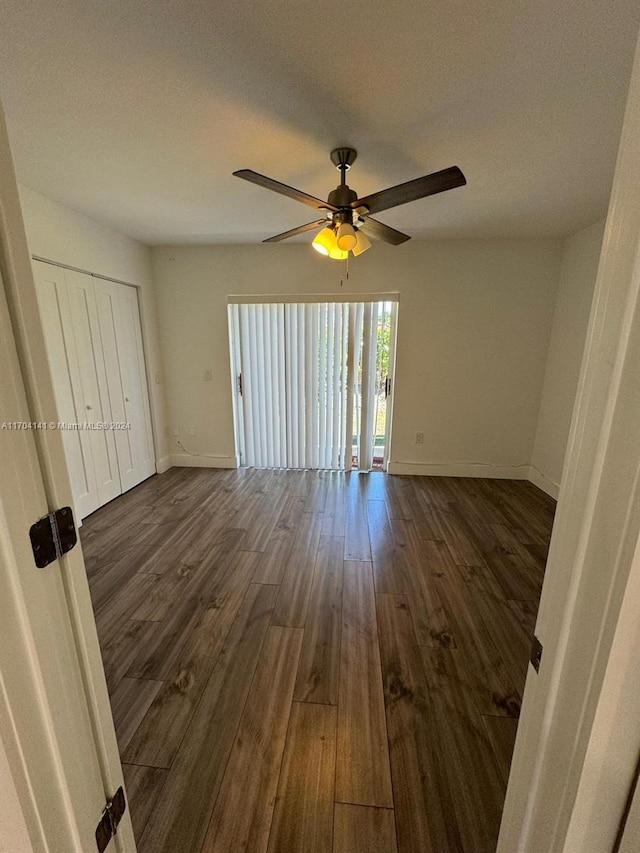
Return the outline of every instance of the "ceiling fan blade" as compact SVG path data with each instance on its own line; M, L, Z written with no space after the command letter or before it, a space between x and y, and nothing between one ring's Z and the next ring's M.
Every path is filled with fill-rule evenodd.
M282 233L266 239L262 241L265 243L273 243L307 232L327 223L327 219L320 219L315 221L314 221Z
M466 185L466 180L461 170L454 166L369 195L355 201L351 205L352 209L365 205L371 213L376 213L409 202L461 186Z
M362 224L358 226L367 236L371 236L393 245L399 245L411 239L410 236L388 226L368 216L364 216Z
M308 205L318 210L323 209L334 211L338 209L328 203L289 186L248 169L244 169L233 172L233 175Z

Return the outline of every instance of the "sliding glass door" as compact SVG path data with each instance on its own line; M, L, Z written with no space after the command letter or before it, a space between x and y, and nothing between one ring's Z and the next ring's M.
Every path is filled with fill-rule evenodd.
M229 308L232 369L234 380L234 408L238 454L245 466L347 470L354 467L366 470L384 465L385 449L388 445L390 401L396 307L396 302L233 303Z

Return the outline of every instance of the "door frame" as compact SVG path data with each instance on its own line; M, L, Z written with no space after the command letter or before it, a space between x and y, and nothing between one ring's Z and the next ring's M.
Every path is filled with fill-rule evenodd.
M43 639L43 632L37 630L46 613L35 616L33 606L26 606L20 580L30 562L25 559L28 530L14 530L2 515L0 526L0 556L2 560L2 577L7 587L3 602L16 616L2 625L3 643L10 643L22 665L20 679L3 679L2 708L19 707L30 694L28 725L23 719L3 720L3 737L10 770L34 849L55 851L62 849L82 853L76 827L80 822L79 804L73 797L73 780L66 775L56 736L58 728L69 728L69 719L56 719L52 700L32 663L39 652L47 653L53 645L61 660L79 668L84 693L78 699L79 713L88 719L106 802L124 782L82 552L80 545L45 569L62 584L74 653L70 658L70 650L55 633ZM6 126L0 108L0 269L13 338L18 360L6 365L6 380L23 395L30 422L46 422L57 409L46 352L35 287ZM45 510L73 504L61 435L55 430L32 430L24 446L32 456L16 457L40 477ZM128 809L110 847L120 853L135 853L136 848ZM7 508L13 499L11 477L0 477L0 503ZM47 769L53 781L45 797L36 798L37 781ZM32 729L40 739L40 750L35 754L30 739ZM15 815L15 827L19 827L20 815ZM37 492L33 491L34 505L37 505ZM96 827L101 813L95 815Z
M640 696L637 690L619 689L630 662L640 660L637 601L640 524L640 197L640 41L631 80L586 342L535 634L544 647L539 673L529 666L497 853L592 853L612 851L640 755Z

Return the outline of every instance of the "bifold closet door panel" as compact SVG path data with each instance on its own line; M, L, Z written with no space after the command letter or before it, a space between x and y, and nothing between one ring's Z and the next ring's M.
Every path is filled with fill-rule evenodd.
M64 269L35 260L34 269L38 300L45 337L45 341L53 382L57 406L57 418L63 422L74 423L85 420L84 411L78 413L71 383L72 369L69 362L75 358L75 347L66 345L62 318L70 316ZM91 439L88 431L76 430L64 430L62 436L77 518L84 518L100 506L92 456ZM73 373L78 374L77 365ZM68 318L67 326L71 325Z
M78 415L78 422L91 424L108 423L113 421L106 378L92 275L65 269L69 310L67 317L63 313L63 325L66 344L75 348L75 357L69 360L71 371L71 382ZM92 450L93 464L100 506L122 493L113 429L87 429Z
M119 469L123 491L131 488L156 472L155 462L138 301L135 287L95 278L95 290L107 381L115 421L130 423L130 429L115 431Z

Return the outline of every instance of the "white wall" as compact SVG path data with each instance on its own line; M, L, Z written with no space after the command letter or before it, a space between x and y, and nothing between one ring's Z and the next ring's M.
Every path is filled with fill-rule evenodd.
M395 472L527 477L532 452L561 260L561 240L540 240L413 241L398 248L376 244L370 252L351 262L351 280L340 288L341 265L318 255L307 245L199 247L159 247L152 250L164 358L167 371L167 411L170 427L179 427L187 450L204 455L200 460L182 454L175 438L171 438L173 464L235 465L226 303L227 294L333 294L399 291L400 299L392 461ZM415 431L424 431L424 445L415 445ZM213 370L213 382L202 381L205 369ZM188 433L195 426L195 438Z
M532 481L557 498L563 466L594 289L604 229L604 220L594 224L569 237L564 244L561 270L537 428L532 459Z
M169 466L165 420L165 406L163 380L164 375L158 333L156 298L151 268L150 248L119 233L24 186L19 186L20 195L30 254L49 260L136 285L139 289L142 328L144 340L156 456L159 471Z

